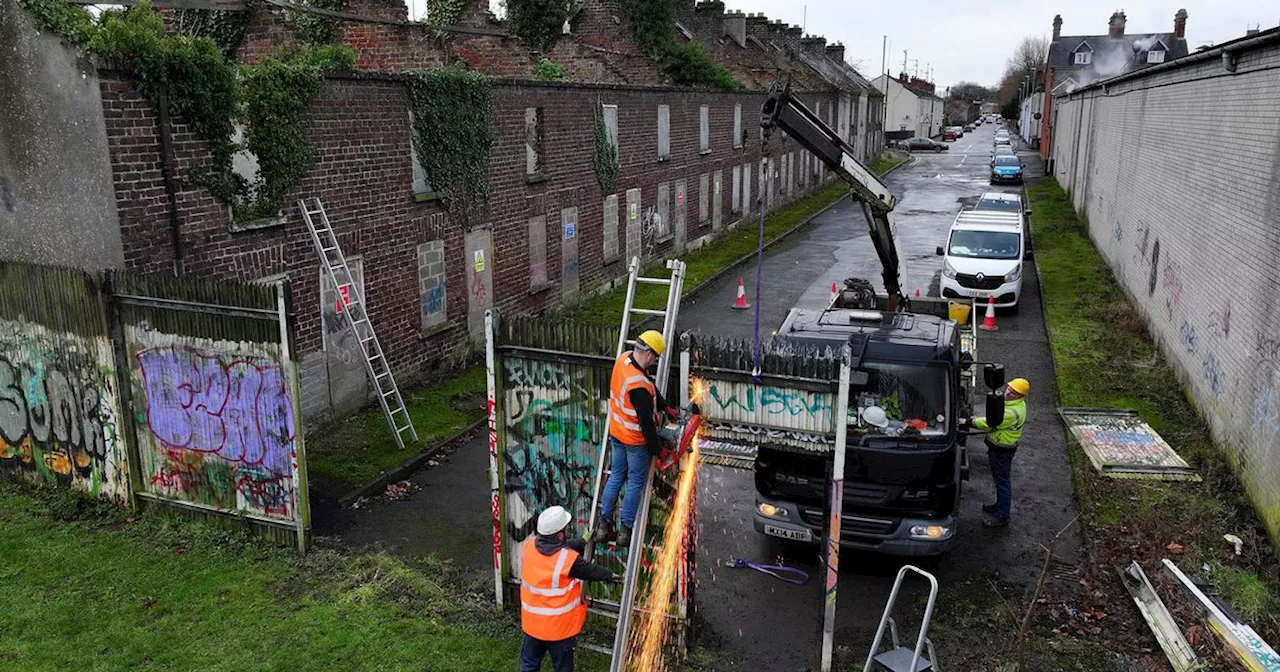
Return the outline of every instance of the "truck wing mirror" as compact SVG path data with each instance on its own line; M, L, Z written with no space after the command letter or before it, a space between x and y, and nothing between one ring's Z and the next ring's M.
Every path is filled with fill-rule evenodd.
M988 389L995 391L1004 386L1005 382L1005 371L1002 364L991 363L984 365L984 381Z
M852 371L850 377L850 386L856 388L865 387L869 380L869 375L866 371L862 371Z
M937 246L935 252L936 256L944 256L944 250L942 246Z
M987 394L985 407L985 411L987 426L991 428L998 427L1003 422L1005 405L1004 396L997 392L993 391Z

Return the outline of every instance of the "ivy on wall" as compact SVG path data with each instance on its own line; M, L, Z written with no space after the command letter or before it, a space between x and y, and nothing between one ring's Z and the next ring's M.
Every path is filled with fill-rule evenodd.
M90 52L129 66L136 88L158 109L163 95L174 115L185 121L206 144L212 159L207 166L193 169L189 178L231 207L236 222L278 214L285 195L310 168L313 154L302 127L301 114L323 86L325 70L354 66L355 52L347 47L299 47L267 57L252 65L239 66L227 57L226 48L211 37L167 34L163 17L144 0L126 10L107 10L95 20L86 12L61 0L20 0L35 16L39 25L85 47ZM232 157L242 149L255 154L260 172L248 180L232 171ZM248 127L243 145L234 141L237 120Z
M334 38L334 34L341 19L307 12L290 10L285 14L294 25L299 39L306 43L320 45L332 42ZM301 0L300 5L335 11L341 11L345 4L345 0Z
M672 3L649 0L622 0L622 8L628 27L644 52L659 62L664 72L675 84L687 86L703 86L726 90L735 90L742 87L723 66L716 62L702 45L695 43L681 43L674 38L675 22Z
M506 20L509 30L537 52L546 53L562 33L563 24L571 17L573 9L573 0L506 0Z
M448 210L466 221L470 214L488 198L489 188L485 170L494 138L492 82L487 77L459 66L408 72L408 89L413 118L414 147L418 159L436 193Z
M563 66L554 62L544 57L539 59L535 66L534 75L535 79L542 81L559 82L567 81L569 78L568 70Z
M619 161L618 148L610 139L604 118L603 107L597 103L595 117L594 140L594 147L592 159L592 166L603 193L610 194L614 192L619 172Z
M207 37L213 40L226 58L234 58L235 53L243 42L256 3L249 2L244 11L193 9L174 9L172 13L174 28L178 34L190 37Z
M428 3L427 24L445 26L453 25L457 23L464 8L467 0L432 0Z

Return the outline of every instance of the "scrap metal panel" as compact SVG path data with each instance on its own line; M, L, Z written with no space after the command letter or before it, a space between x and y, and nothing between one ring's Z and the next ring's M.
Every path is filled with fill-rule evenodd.
M1154 430L1141 419L1137 411L1114 409L1064 408L1059 411L1071 432L1100 474L1113 478L1200 481L1200 477Z

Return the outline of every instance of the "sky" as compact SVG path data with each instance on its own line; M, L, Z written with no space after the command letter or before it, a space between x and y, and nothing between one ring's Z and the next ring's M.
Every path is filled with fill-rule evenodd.
M889 69L895 76L902 68L905 49L908 72L917 67L922 77L927 68L932 68L932 79L940 89L964 80L995 87L1004 72L1006 60L1023 37L1035 35L1051 36L1054 14L1063 15L1062 35L1107 34L1109 16L1118 9L1123 9L1127 17L1126 34L1172 32L1175 11L1184 7L1189 15L1185 34L1191 51L1206 43L1219 43L1245 35L1246 29L1260 23L1264 30L1280 25L1280 5L1258 0L1174 0L1170 3L1081 0L1050 2L1027 0L1010 3L903 0L883 4L845 0L724 0L727 10L765 13L771 20L778 19L794 25L806 25L806 32L845 43L846 57L863 75L874 79L881 71L883 37L889 36Z

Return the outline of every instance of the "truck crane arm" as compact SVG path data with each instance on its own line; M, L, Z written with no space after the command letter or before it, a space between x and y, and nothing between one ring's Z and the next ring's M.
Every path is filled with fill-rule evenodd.
M860 203L868 224L870 236L882 266L882 273L890 311L896 311L902 302L899 259L894 238L895 226L892 214L896 201L888 187L855 158L855 151L839 135L792 95L789 82L778 82L773 85L762 107L761 126L767 133L778 127L824 163L851 186L853 199Z

